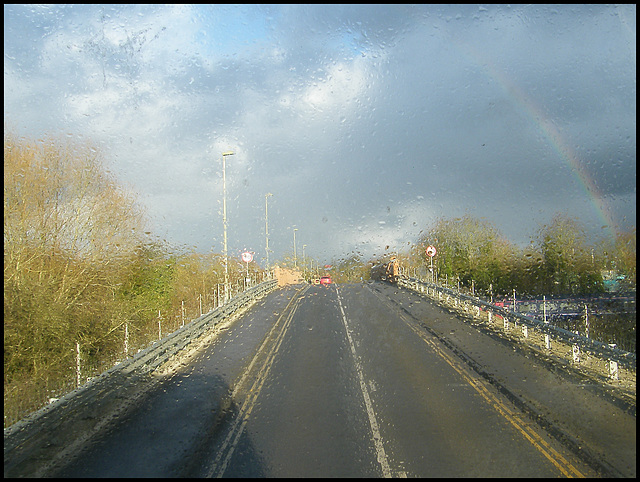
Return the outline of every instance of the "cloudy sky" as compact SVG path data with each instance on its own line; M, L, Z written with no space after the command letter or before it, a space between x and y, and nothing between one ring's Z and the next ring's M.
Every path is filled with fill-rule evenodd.
M514 243L523 245L559 211L579 219L593 236L607 236L615 229L628 229L636 223L636 6L621 6L304 6L292 5L66 6L4 5L4 124L24 136L70 135L100 144L113 172L136 191L150 214L152 231L161 238L205 252L222 252L222 152L233 151L226 164L229 255L239 255L245 248L255 252L258 262L265 259L265 197L268 192L270 261L292 253L294 228L298 257L304 252L322 262L356 253L368 256L411 244L435 219L470 215L487 219Z

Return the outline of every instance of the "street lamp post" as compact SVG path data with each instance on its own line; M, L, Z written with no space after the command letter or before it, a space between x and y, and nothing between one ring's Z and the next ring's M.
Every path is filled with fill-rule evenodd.
M303 276L306 280L306 258L305 249L307 245L305 244L303 244L303 258L302 262L303 268Z
M293 239L294 257L294 267L297 268L297 264L296 245L296 239L295 232L299 229L295 228L293 230Z
M232 151L222 152L223 181L223 243L224 265L224 283L225 287L224 300L225 304L229 299L229 288L228 265L227 233L226 199L226 174L225 163L226 156L235 155Z
M268 240L269 242L268 223L268 197L272 196L272 194L268 192L265 196L265 235L266 245L265 249L266 253L266 268L267 274L269 271L269 247Z

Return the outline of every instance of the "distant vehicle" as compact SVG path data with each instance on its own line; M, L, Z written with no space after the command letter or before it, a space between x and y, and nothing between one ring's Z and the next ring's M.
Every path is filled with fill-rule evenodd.
M328 285L332 283L331 277L329 276L322 276L320 279L320 284L323 285Z
M378 281L387 281L390 283L397 283L399 276L399 264L396 258L394 256L390 261L381 263L372 267L371 272L371 279Z

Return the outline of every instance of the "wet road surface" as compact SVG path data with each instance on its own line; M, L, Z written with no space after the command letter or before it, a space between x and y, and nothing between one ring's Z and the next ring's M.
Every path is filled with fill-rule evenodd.
M291 286L272 293L221 332L196 357L143 398L134 409L118 419L54 475L65 476L326 477L382 477L386 476L541 477L611 475L635 476L635 411L607 399L583 383L549 369L540 361L486 335L413 293L383 283L363 285Z

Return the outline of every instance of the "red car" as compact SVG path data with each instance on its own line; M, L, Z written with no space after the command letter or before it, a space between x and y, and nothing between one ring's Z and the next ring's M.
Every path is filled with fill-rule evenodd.
M322 276L320 279L320 284L323 285L328 285L332 283L331 277L329 276Z

